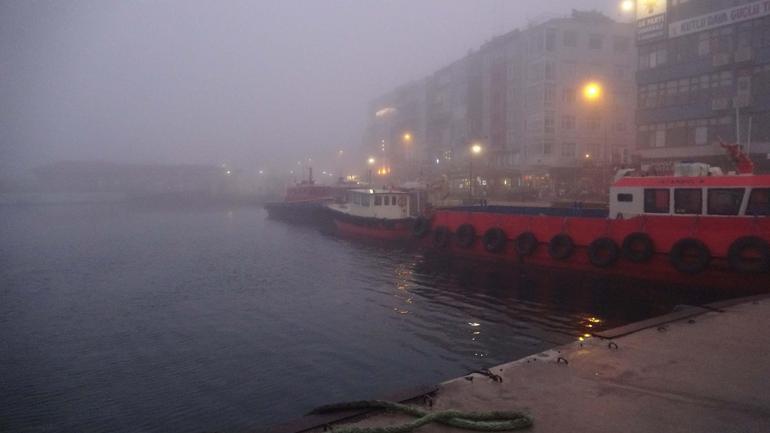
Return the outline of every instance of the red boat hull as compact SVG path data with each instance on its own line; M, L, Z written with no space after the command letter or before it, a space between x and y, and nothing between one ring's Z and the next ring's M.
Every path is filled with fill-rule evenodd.
M437 210L431 220L431 231L422 241L431 248L443 250L454 255L467 255L479 258L590 272L648 280L682 283L692 286L714 287L765 290L770 287L770 273L739 273L729 267L727 257L729 248L736 239L747 236L753 236L770 241L770 218L692 217L646 216L623 220L612 220L604 218L516 215L491 212L459 210ZM630 233L646 233L653 240L655 252L649 260L643 263L636 263L621 257L609 266L599 267L589 260L588 247L596 238L611 238L619 247ZM706 269L694 274L681 272L674 267L668 254L676 242L685 238L694 238L705 244L710 252L711 259ZM561 260L553 258L548 250L550 239L559 234L568 235L574 243L574 250L569 257ZM502 229L507 240L499 252L488 252L481 239L485 232L493 227ZM513 239L525 232L531 232L538 240L537 246L532 254L525 256L517 253ZM466 249L457 244L456 230L463 224L469 224L473 226L477 235L475 242ZM437 247L432 235L437 227L445 227L450 231L449 241Z

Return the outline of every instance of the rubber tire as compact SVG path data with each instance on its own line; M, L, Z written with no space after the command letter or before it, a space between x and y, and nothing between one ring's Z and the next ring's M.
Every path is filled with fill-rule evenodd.
M761 273L770 271L770 245L764 240L755 236L748 236L739 238L732 243L728 251L727 257L729 265L734 271L742 273ZM742 254L748 249L757 251L760 257L758 261L752 262L747 262Z
M475 243L476 237L476 232L474 227L470 224L462 224L455 233L457 245L463 248L469 248Z
M495 227L487 230L483 237L483 244L486 251L493 253L499 253L504 249L507 237L504 231L499 228Z
M514 244L516 252L521 256L531 256L535 252L537 248L539 243L536 237L533 232L529 231L521 233L515 240Z
M553 237L549 243L548 252L551 257L556 260L566 260L573 254L575 246L573 240L567 234L558 234Z
M676 242L669 253L669 258L673 266L680 272L693 275L703 272L709 265L711 258L711 254L707 246L699 240L694 238L685 238ZM686 250L693 250L696 254L696 258L695 262L685 262L685 256Z
M432 242L433 247L443 249L447 247L449 243L450 231L446 226L439 226L433 231Z
M622 246L623 256L628 260L635 263L644 263L649 261L655 253L654 243L648 234L641 232L634 232L625 237ZM641 249L634 248L635 246L641 244Z
M610 238L606 237L602 237L595 240L589 244L587 251L588 258L593 265L600 268L606 268L614 264L620 258L620 248L616 242ZM606 255L602 255L602 251L606 253Z
M418 217L414 222L412 228L412 235L418 238L423 238L428 232L430 228L430 221L424 217Z

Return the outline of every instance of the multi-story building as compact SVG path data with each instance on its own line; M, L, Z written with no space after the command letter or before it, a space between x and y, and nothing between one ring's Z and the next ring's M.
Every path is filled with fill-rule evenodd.
M557 177L574 183L575 172L587 166L619 164L628 161L634 138L635 90L633 71L636 59L632 24L614 22L600 13L574 11L569 17L551 18L493 39L461 59L435 72L424 80L424 108L410 113L412 123L424 122L424 136L421 143L425 161L445 172L466 173L471 143L480 143L485 150L477 158L478 174L474 180L490 187L518 185L535 175L549 185L551 193L557 190ZM370 110L372 115L366 141L368 147L373 148L387 138L374 137L372 131L385 122L375 114L386 108L394 108L394 122L404 122L396 90L374 102ZM584 99L583 90L590 86L593 92Z
M718 144L720 140L741 143L759 165L767 169L770 150L770 0L668 0L642 7L637 11L638 27L638 94L637 135L638 153L642 164L664 167L677 160L692 159L724 166L726 159Z

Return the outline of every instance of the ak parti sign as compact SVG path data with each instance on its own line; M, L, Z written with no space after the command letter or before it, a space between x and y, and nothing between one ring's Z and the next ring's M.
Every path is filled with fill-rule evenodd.
M770 0L762 0L751 3L734 7L688 19L675 22L669 24L669 37L673 38L716 28L770 15Z

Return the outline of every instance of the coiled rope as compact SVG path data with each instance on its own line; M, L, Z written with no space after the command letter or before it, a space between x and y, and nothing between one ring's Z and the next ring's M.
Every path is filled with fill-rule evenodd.
M494 432L518 430L530 427L533 423L532 418L524 413L513 411L467 412L451 410L428 412L416 407L382 400L367 400L322 406L313 410L310 414L319 414L345 410L378 409L399 412L417 417L414 421L402 425L383 427L341 427L332 429L334 433L406 433L433 422L468 430Z

